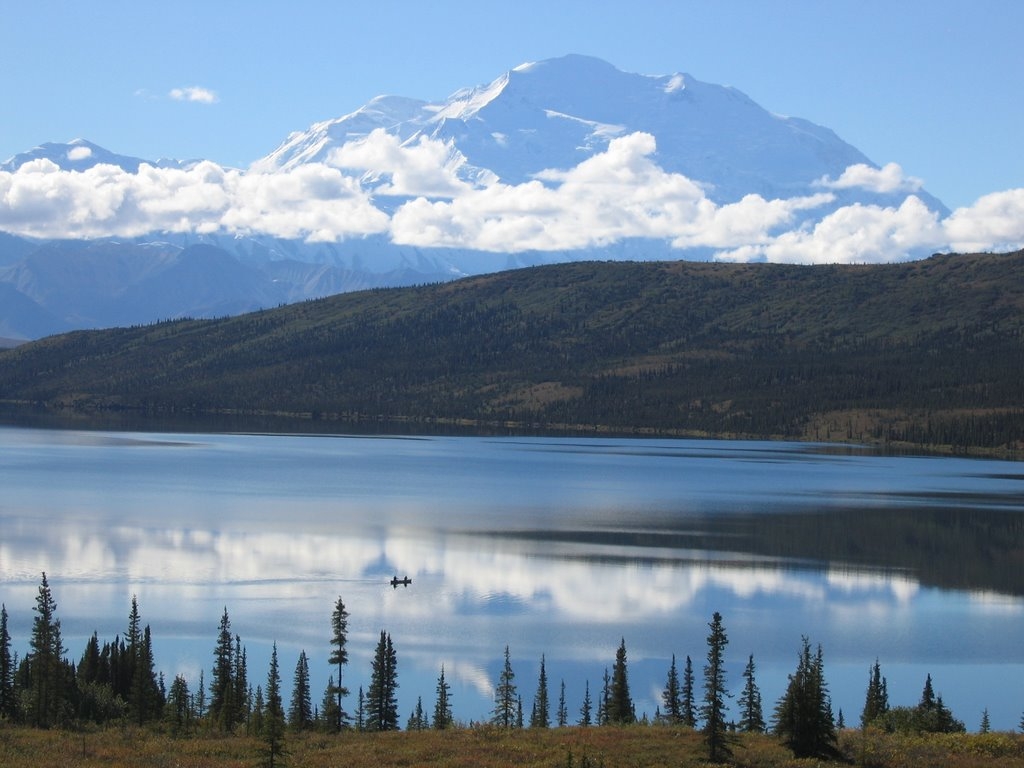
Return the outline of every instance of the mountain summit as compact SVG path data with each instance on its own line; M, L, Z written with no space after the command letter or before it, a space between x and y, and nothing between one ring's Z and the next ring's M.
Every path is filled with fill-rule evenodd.
M526 183L547 169L568 169L606 149L612 139L640 131L654 136L657 148L655 160L665 171L682 174L700 184L710 199L721 205L754 193L771 200L821 191L816 185L822 178L838 178L850 165L875 166L869 158L828 129L808 121L771 113L734 88L706 83L684 73L655 76L626 73L600 59L578 54L517 66L485 85L459 90L439 104L384 95L348 115L313 125L308 131L294 133L273 152L252 165L258 171L291 169L302 163L331 161L332 153L349 142L365 139L374 129L381 129L408 143L424 136L450 144L467 160L461 175L478 178L484 170L507 184ZM930 208L946 211L940 201L923 194ZM893 194L872 197L870 202L893 203Z
M162 318L232 313L355 289L441 281L527 265L590 259L693 259L856 262L892 261L928 255L943 241L940 219L949 212L894 163L881 168L826 127L770 112L734 88L706 83L682 72L656 76L628 73L592 56L572 55L515 66L489 83L457 91L441 102L381 95L354 111L293 133L247 170L225 168L207 160L148 160L114 153L82 139L40 145L0 164L0 186L17 192L0 196L0 281L9 295L0 305L0 337L29 338L66 329L143 323Z

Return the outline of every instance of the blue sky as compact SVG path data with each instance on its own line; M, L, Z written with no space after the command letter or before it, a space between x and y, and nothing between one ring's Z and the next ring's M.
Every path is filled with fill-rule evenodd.
M1024 186L1020 128L1024 121L1024 51L1018 36L1024 25L1024 4L1011 0L858 0L679 2L586 0L502 3L471 1L354 3L308 0L284 2L197 2L4 0L0 70L5 115L0 122L0 159L45 142L84 137L116 152L144 157L201 157L241 168L275 148L290 132L349 112L381 93L439 100L460 87L485 83L519 63L577 52L601 57L623 70L648 74L687 72L701 80L738 87L767 109L825 124L881 165L895 161L951 207L965 205L988 192ZM212 92L214 102L175 100L170 93L196 87Z

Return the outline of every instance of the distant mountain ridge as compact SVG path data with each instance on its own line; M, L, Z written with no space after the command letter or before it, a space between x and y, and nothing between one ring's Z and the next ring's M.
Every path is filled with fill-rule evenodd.
M224 414L285 417L267 429L290 430L289 418L336 432L367 423L385 430L443 430L461 425L478 430L782 437L816 440L872 441L949 450L1024 450L1024 347L1024 251L1003 255L945 255L898 265L812 266L678 262L578 262L502 272L428 286L358 292L217 320L186 320L120 329L70 333L0 352L0 400L56 413L150 416L187 415L206 420Z
M818 196L814 205L792 208L788 226L809 226L838 207L852 204L898 207L908 194L902 189L833 186L824 202L822 179L838 179L849 166L878 167L830 130L804 120L772 114L735 89L701 82L686 74L655 76L626 73L597 58L572 55L518 66L485 85L464 89L440 102L382 95L351 113L295 132L241 175L274 174L318 166L359 174L358 183L383 215L389 215L417 194L404 188L394 172L346 167L362 143L379 131L409 150L428 140L444 146L452 179L442 179L423 200L444 203L454 194L447 185L538 184L538 190L552 187L551 173L563 173L608 150L612 140L633 134L651 135L657 146L652 159L667 173L681 174L698 183L709 201L726 205L756 194L769 200ZM182 316L209 317L363 288L433 282L510 268L581 259L707 259L714 251L708 246L673 246L668 238L627 237L576 248L482 250L456 245L418 245L396 242L386 233L363 234L339 240L296 239L247 231L242 233L205 228L200 232L155 232L140 236L99 239L88 244L0 235L0 283L20 296L0 305L0 333L27 339L74 328L108 327ZM46 143L5 161L0 169L12 173L33 162L80 174L100 165L112 165L136 175L142 166L183 171L199 167L202 161L148 160L116 154L80 138L66 144ZM946 213L945 206L920 188L913 192L931 212ZM210 262L192 261L188 270L171 263L202 253Z

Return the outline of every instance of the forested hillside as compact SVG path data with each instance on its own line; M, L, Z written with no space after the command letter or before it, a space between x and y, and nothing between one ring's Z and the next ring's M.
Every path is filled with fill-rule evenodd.
M576 263L524 269L420 287L359 292L213 321L182 320L148 326L60 335L0 353L0 399L52 409L129 409L152 414L273 413L315 420L369 421L440 429L452 425L542 430L872 440L953 449L1017 449L1024 427L1024 252L999 255L940 255L918 262L864 266L805 266L680 262Z

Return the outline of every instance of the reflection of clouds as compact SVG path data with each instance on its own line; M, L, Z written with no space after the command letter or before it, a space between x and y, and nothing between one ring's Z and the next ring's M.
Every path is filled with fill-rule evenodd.
M555 621L615 624L670 615L689 606L709 590L726 591L739 600L753 601L760 597L785 597L817 605L838 593L861 604L880 601L906 604L918 594L920 584L904 575L832 569L823 576L813 571L784 568L764 561L698 561L693 552L503 538L400 529L381 531L353 529L337 534L269 530L253 532L139 528L121 525L102 532L75 527L70 520L22 542L16 536L0 545L0 575L5 581L37 576L42 569L57 571L63 579L82 581L127 580L131 582L175 585L175 589L206 584L261 584L261 594L283 599L304 599L307 584L315 581L377 579L392 572L444 584L429 600L406 599L404 592L386 591L377 607L400 618L437 621L440 617L498 609L552 615Z
M907 604L920 592L920 585L917 580L903 574L883 574L874 572L830 569L826 575L827 585L848 595L890 593L899 604Z

